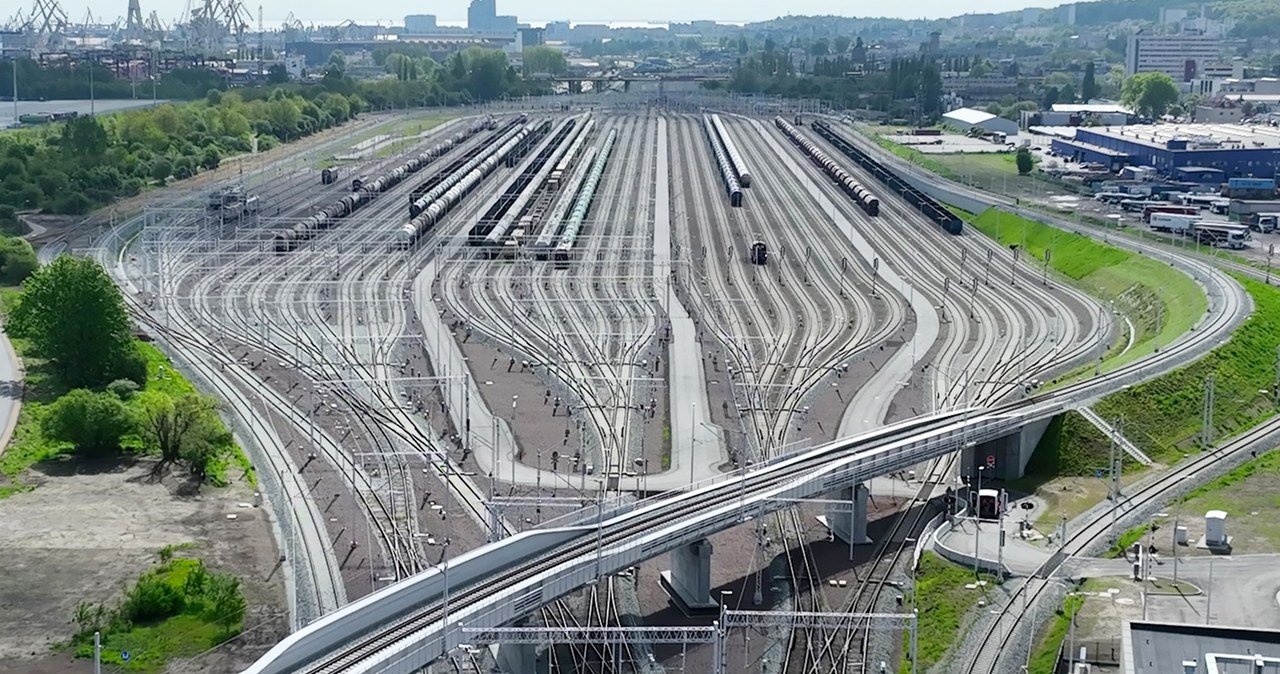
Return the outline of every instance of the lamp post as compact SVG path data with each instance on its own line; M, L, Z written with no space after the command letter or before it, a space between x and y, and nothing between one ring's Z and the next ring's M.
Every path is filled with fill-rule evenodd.
M974 511L975 537L974 564L975 578L979 575L980 571L979 564L980 557L979 553L980 539L981 478L986 466L979 466L977 470L977 484L976 497L974 500Z

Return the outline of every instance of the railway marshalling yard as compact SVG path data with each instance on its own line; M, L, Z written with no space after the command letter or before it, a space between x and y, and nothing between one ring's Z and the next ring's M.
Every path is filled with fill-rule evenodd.
M153 201L136 227L116 230L98 254L123 287L139 319L193 379L225 401L272 506L300 623L497 539L541 527L597 502L644 498L807 447L937 410L1019 399L1124 343L1133 326L1029 259L967 228L955 235L882 184L804 118L792 129L878 198L878 213L853 198L774 117L598 107L461 115L385 155L330 164L357 141L340 137L253 168L236 181L259 205L209 208L209 191ZM713 536L712 593L733 607L843 613L893 610L916 537L961 466L947 457L872 484L871 543L854 547L829 537L823 504L801 504ZM543 608L530 620L559 625L696 625L712 618L681 612L659 579L668 562L659 557ZM897 660L902 640L851 623L841 631L768 631L735 644L728 662L794 672L864 671L864 663ZM711 649L704 645L618 648L596 645L556 647L540 656L562 668L694 671L711 666ZM454 666L489 668L489 651L470 649L454 657ZM862 147L857 131L832 120L832 133ZM729 187L721 153L741 179ZM340 214L316 221L316 213L342 203ZM337 179L323 184L320 166L336 170ZM753 261L753 244L762 244L768 257ZM369 127L404 123L391 116ZM411 219L414 201L428 210Z

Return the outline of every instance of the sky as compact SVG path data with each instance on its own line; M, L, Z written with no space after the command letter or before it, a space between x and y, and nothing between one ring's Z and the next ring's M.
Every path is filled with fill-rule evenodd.
M536 22L565 19L576 22L658 22L706 19L728 22L760 21L777 17L780 12L801 15L880 15L907 19L945 17L963 13L1001 12L1032 6L1054 6L1067 0L971 0L962 4L947 0L919 0L888 4L841 2L830 0L702 0L696 3L685 0L606 1L594 0L497 0L498 14L516 14L521 21ZM242 0L256 20L257 8L261 2L266 27L278 27L282 19L292 12L304 23L335 23L348 19L364 22L401 23L404 14L436 14L440 21L465 21L468 0L379 0L370 4L340 0ZM108 22L125 15L129 0L60 0L71 21L82 20L87 5L96 16ZM155 10L162 20L171 21L183 14L185 7L204 0L140 0L143 17ZM15 6L30 7L33 0L13 0Z

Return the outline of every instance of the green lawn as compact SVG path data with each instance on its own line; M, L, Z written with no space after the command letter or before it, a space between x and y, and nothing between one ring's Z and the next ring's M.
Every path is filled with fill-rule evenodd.
M1157 346L1167 344L1186 332L1202 317L1207 308L1207 300L1195 281L1172 267L1146 257L998 209L992 208L976 216L956 210L971 226L1006 246L1016 245L1021 248L1021 260L1027 264L1041 264L1047 250L1050 254L1050 268L1072 280L1077 287L1094 297L1110 304L1134 325L1134 346L1123 353L1114 353L1104 363L1104 369L1114 369L1152 353ZM1114 351L1123 350L1128 343L1127 324L1121 342L1112 347Z
M1200 450L1199 436L1202 429L1202 408L1205 379L1214 375L1214 441L1235 435L1276 414L1275 393L1277 350L1280 346L1280 290L1243 277L1236 277L1254 299L1256 310L1228 341L1197 362L1151 381L1114 393L1098 403L1094 408L1106 418L1124 417L1126 435L1154 460L1172 464L1188 453Z
M985 589L981 586L971 590L965 586L976 583L973 571L944 559L931 552L926 552L921 557L919 569L915 576L914 607L920 611L917 639L918 672L926 672L941 660L950 649L959 635L965 616L985 595ZM900 672L910 672L910 652L905 644L909 644L910 634L905 634L904 649Z

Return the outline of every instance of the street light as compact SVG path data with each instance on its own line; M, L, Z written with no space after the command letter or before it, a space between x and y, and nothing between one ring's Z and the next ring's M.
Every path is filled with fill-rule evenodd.
M979 466L977 470L977 486L976 497L974 500L974 511L975 535L974 564L975 578L980 574L979 565L980 528L981 488L981 481L985 466Z

